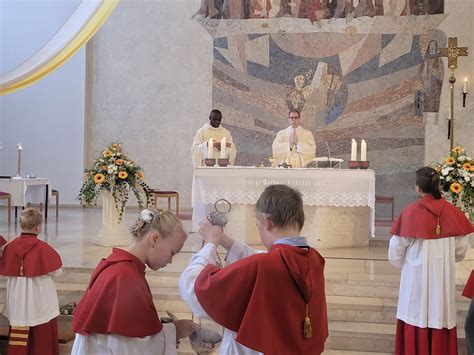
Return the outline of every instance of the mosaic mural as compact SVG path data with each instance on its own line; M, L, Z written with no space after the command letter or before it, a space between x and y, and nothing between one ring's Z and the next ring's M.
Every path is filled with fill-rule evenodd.
M317 145L317 156L333 156L348 160L351 138L368 141L370 165L377 172L377 194L412 195L414 169L424 164L424 112L438 112L444 73L443 65L438 55L438 48L446 45L446 35L436 28L443 18L443 1L401 1L393 0L327 1L203 1L199 14L208 17L200 20L214 39L213 90L213 106L224 113L223 124L232 132L238 148L236 165L268 165L272 143L277 131L288 126L286 115L290 108L301 110L302 125L314 133ZM325 14L314 23L308 20L288 17L288 3L292 3L291 17L311 17L315 6ZM258 8L263 18L258 20L239 20L240 17L253 18ZM234 20L217 20L210 17L238 18ZM351 19L334 19L349 14ZM424 16L403 16L408 14Z

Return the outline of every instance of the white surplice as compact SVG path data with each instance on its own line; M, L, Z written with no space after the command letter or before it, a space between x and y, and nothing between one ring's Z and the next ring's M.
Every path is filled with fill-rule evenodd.
M216 265L217 261L216 247L213 243L208 243L197 253L193 256L189 264L180 276L179 284L180 294L182 298L188 305L196 316L206 319L211 319L204 310L197 299L194 289L195 282L200 272L204 269L206 265L211 264ZM237 342L235 338L236 333L228 329L224 328L223 337L220 347L220 355L261 355L262 353L253 350ZM256 253L257 252L243 243L235 240L227 255L226 260L226 264L228 265L238 260Z
M231 146L226 148L227 153L230 165L234 165L236 156L236 146L229 131L221 125L217 128L212 127L209 123L207 123L197 131L195 135L191 149L193 164L193 166L204 166L204 159L208 157L208 143L211 138L216 142L221 142L222 138L226 137L226 143L230 143ZM221 152L214 147L212 157L216 159L220 158Z
M456 326L456 310L455 287L456 272L455 263L463 260L468 249L468 236L428 239L412 238L393 236L390 241L388 254L389 262L395 266L401 268L400 288L397 312L397 318L408 324L418 327L440 329L444 328L451 329Z
M93 354L98 355L141 355L145 354L168 355L177 355L176 344L176 331L175 326L171 323L163 324L163 330L159 333L141 338L128 337L115 334L98 334L94 333L87 335L76 334L71 355L89 355Z
M7 277L7 285L6 298L4 310L4 316L8 319L11 326L34 326L46 323L59 316L59 309L58 298L55 283L52 277L57 276L61 273L61 269L49 274L35 277Z
M290 139L295 129L290 126L289 127L278 132L276 137L272 145L273 157L277 159L278 163L285 162L296 168L303 167L314 159L316 155L316 146L314 137L312 132L301 127L296 128L297 144L293 148L290 144Z

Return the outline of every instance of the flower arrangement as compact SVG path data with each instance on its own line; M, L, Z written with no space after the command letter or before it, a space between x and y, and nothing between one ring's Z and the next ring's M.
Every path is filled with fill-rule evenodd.
M474 160L466 155L464 148L460 146L455 146L446 158L442 159L435 169L440 175L440 184L441 190L446 198L463 211L471 215L473 214L474 178Z
M104 191L111 192L119 215L120 222L128 199L130 189L137 199L140 208L143 208L145 203L151 204L152 195L148 186L144 181L144 174L142 169L134 160L130 160L127 155L122 149L121 143L117 142L113 142L103 151L93 164L92 168L85 171L84 177L84 181L77 198L81 204L90 206L96 203L97 197Z

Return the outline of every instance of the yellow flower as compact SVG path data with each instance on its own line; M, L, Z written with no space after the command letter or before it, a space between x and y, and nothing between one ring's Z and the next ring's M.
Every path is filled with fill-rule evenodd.
M464 148L460 147L462 146L457 146L455 147L454 147L452 151L458 154L463 153L464 153Z
M107 158L111 157L113 153L109 150L106 150L102 153L105 158Z
M118 177L121 179L126 179L128 177L128 173L124 171L120 171L118 174Z
M144 176L145 177L143 172L142 171L138 171L136 174L136 175L140 180L144 180Z
M133 164L137 163L133 160L130 160L131 165L132 164Z
M462 167L464 167L462 168L468 171L472 171L474 170L474 166L473 166L469 163L464 163Z
M439 166L436 166L434 169L439 175L441 171L441 166L437 165Z
M450 185L450 190L454 193L459 194L462 190L462 185L456 182Z
M114 143L112 145L111 143L111 147L114 149L116 149L120 146L118 144Z
M120 165L119 166L124 164L124 163L123 159L116 159L115 161L116 165Z
M455 159L452 157L448 157L447 159L446 157L445 163L448 165L453 165L455 163Z
M100 184L104 182L105 178L105 176L103 174L99 173L94 176L94 181L96 184Z

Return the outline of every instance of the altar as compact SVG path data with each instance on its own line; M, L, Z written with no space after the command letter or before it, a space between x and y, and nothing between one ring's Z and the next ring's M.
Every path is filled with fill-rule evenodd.
M306 220L301 234L307 238L310 245L316 248L326 248L368 246L369 237L374 236L375 191L375 172L371 170L329 169L294 169L255 167L196 167L194 171L192 196L193 212L193 231L199 230L199 224L214 207L214 203L219 199L227 199L233 206L228 216L229 222L226 228L227 234L232 238L243 241L251 245L261 244L255 222L255 203L266 186L273 184L285 184L297 189L302 193Z

